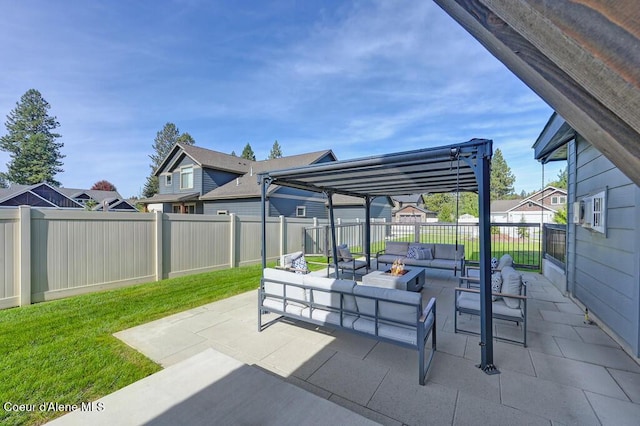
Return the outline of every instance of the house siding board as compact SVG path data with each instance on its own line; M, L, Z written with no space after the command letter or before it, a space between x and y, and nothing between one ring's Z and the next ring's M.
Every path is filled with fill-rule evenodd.
M326 218L328 213L323 200L316 201L307 199L296 199L288 198L270 197L269 212L269 216L273 217L275 216L296 217L296 208L303 205L306 209L306 213L305 217L310 218L314 217L321 218Z
M261 211L260 199L232 199L228 200L204 201L203 214L208 215L217 215L218 210L225 210L239 216L255 216L260 217Z
M218 170L211 169L207 168L202 168L202 194L206 194L211 191L235 179L240 175L229 172Z
M574 146L570 146L568 158L570 190L570 200L577 201L584 197L607 188L606 235L571 224L568 229L570 234L568 250L574 266L568 270L568 277L573 294L610 329L626 342L635 353L639 355L640 317L639 275L640 231L638 216L640 211L639 194L640 189L596 149L579 136ZM573 205L569 212L569 218L573 217Z

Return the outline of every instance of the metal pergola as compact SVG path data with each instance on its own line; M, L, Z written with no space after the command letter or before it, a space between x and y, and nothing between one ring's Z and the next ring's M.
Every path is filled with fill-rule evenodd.
M485 139L474 139L459 144L317 164L294 168L264 172L258 175L258 181L261 186L262 244L262 268L266 267L266 249L267 189L272 184L316 192L324 193L328 200L331 227L332 253L336 253L336 235L332 196L336 194L365 198L365 241L364 248L368 266L371 262L370 243L370 207L373 199L380 196L396 196L420 193L477 192L479 201L480 277L481 329L481 363L477 366L490 375L497 372L493 362L493 344L490 257L490 163L492 155L492 141ZM335 269L337 278L337 257L333 256Z

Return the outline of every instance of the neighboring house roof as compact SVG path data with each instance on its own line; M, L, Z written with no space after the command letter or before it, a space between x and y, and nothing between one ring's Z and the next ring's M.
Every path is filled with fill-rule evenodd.
M40 183L32 185L12 185L10 188L4 189L0 192L0 206L13 207L21 205L29 205L34 207L57 208L84 208L84 207L60 191L61 190L46 183Z
M328 156L335 160L336 158L331 150L323 150L314 152L261 161L251 162L247 173L226 184L219 187L203 195L200 199L205 200L241 198L252 198L261 197L261 190L257 180L257 174L266 171L279 170L313 164ZM279 186L273 185L269 188L269 195L277 190Z
M175 164L177 164L182 157L182 155L176 156L175 154L181 150L183 154L188 156L197 164L202 167L210 168L234 172L235 173L245 173L249 171L253 161L212 150L191 145L176 143L172 148L169 153L157 169L154 174L159 177L161 171L167 168L171 170Z
M29 205L35 207L85 209L86 206L76 201L76 199L87 200L92 199L97 203L91 210L103 210L105 203L109 206L108 211L137 211L135 206L122 199L119 193L114 191L89 190L55 187L45 183L31 185L13 185L9 188L0 190L0 206L8 206Z
M413 194L409 195L405 195L397 196L392 197L393 201L400 203L406 203L423 204L424 202L423 194Z
M163 203L194 201L198 200L199 196L199 192L191 192L189 193L161 194L156 194L152 197L144 199L138 200L146 204Z
M394 213L396 216L405 210L417 210L425 214L426 215L435 215L436 213L427 209L426 209L416 206L409 205L401 208Z
M517 206L523 201L521 198L517 200L495 200L491 202L490 207L490 213L498 213L507 212L511 210Z

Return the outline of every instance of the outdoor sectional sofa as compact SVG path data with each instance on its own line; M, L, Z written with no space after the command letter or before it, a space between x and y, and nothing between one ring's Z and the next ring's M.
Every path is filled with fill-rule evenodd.
M436 301L433 297L424 308L421 294L399 290L365 286L350 280L327 278L310 274L299 274L265 267L259 291L258 314L258 330L262 331L273 322L285 317L319 325L333 327L416 350L418 354L419 383L423 386L436 349ZM263 324L262 316L268 313L278 314L278 318ZM431 336L431 351L425 363L425 349L429 336Z
M457 245L457 251L455 244L432 243L415 243L391 241L387 241L384 250L377 252L376 257L379 270L381 264L393 264L396 259L408 266L416 266L426 268L432 268L453 270L455 275L457 270L464 271L465 255L463 245Z

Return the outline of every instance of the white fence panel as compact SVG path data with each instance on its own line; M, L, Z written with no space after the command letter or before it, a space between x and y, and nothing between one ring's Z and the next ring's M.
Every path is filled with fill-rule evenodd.
M20 290L18 277L19 265L18 251L19 237L18 209L0 209L0 308L5 308L19 305Z

